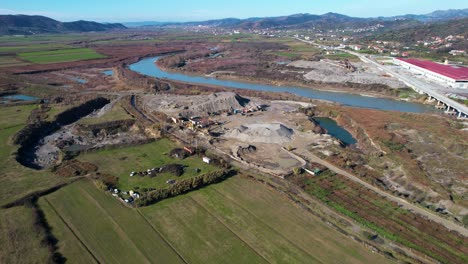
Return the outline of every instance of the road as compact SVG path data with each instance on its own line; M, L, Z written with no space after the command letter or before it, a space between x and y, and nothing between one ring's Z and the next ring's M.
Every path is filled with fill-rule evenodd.
M360 184L386 198L391 201L398 203L401 207L425 217L444 226L449 229L457 232L461 234L466 237L468 237L468 229L465 228L449 220L439 216L427 210L417 206L401 198L388 193L362 180L358 177L320 158L315 155L308 152L307 157L311 162L315 162L320 164L324 166L338 174L342 175L355 182Z
M465 106L451 99L446 96L435 91L431 84L417 79L409 77L399 73L388 67L380 64L373 60L361 54L354 52L346 50L340 49L342 51L347 52L351 54L359 57L362 61L367 62L373 64L380 69L400 80L417 91L421 91L430 96L457 110L459 113L463 113L464 115L468 115L468 107Z
M450 230L453 230L461 234L466 237L468 237L468 229L461 226L450 220L443 218L438 215L427 210L417 206L401 198L388 193L362 180L358 177L348 172L341 169L309 152L305 153L297 153L303 155L307 157L311 162L315 162L321 164L326 167L335 172L346 177L355 182L362 185L371 190L386 198L391 201L393 201L400 205L401 207L411 211L427 218L444 226ZM150 117L142 113L142 114L152 122L158 119L150 113L146 111L144 112L152 116ZM135 102L133 106L138 110L136 111L141 111ZM181 140L177 135L172 134Z
M363 62L370 63L376 66L376 67L400 80L417 91L420 92L420 91L432 97L458 111L459 115L461 113L466 116L468 116L468 107L459 103L436 91L434 89L431 84L399 73L392 69L386 66L382 65L375 61L367 57L363 54L344 49L337 49L337 50L351 54L360 58ZM313 45L318 46L322 46L312 41L308 41L298 38L294 38L297 40ZM461 117L461 115L458 116Z

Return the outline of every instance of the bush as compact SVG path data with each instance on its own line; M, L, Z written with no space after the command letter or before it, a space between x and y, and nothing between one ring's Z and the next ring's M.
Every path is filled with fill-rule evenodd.
M144 206L148 205L153 204L167 198L176 196L208 185L214 183L219 182L233 175L236 172L232 170L220 170L208 173L193 178L185 179L178 181L174 184L167 188L153 190L145 193L135 202L136 206Z

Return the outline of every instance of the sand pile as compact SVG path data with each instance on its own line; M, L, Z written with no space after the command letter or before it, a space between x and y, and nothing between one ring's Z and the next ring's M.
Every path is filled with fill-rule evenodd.
M233 130L225 136L229 138L234 138L243 141L247 142L270 143L280 144L290 142L294 134L293 130L279 123L274 123L270 124L254 124L242 126Z
M208 113L218 112L228 110L238 109L242 109L249 101L249 99L244 98L232 92L222 92L218 93L215 93L208 96L204 102L194 105L190 107L188 112L193 115L204 115Z

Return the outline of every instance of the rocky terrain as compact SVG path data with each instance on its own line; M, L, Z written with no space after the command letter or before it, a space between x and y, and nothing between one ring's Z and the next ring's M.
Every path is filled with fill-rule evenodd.
M345 68L343 65L336 61L325 60L319 61L308 61L300 60L289 63L288 66L298 68L307 69L307 73L303 75L306 80L310 80L327 83L344 83L375 84L383 84L393 88L404 88L406 85L397 79L384 74L374 66L361 62L353 62L352 65L357 68L355 71L351 71Z

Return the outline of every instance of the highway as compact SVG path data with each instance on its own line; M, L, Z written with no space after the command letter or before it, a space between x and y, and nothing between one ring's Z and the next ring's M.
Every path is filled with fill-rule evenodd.
M339 50L356 56L360 58L363 62L370 63L374 65L383 71L392 76L399 79L401 81L418 92L421 92L426 94L450 107L451 109L455 109L458 113L458 117L464 116L468 118L468 107L457 102L451 99L446 96L435 91L431 84L399 73L392 69L386 66L382 65L368 57L362 54L348 50L342 49L337 49ZM299 38L294 38L297 40L313 45L318 46L322 46L312 41L303 40Z

